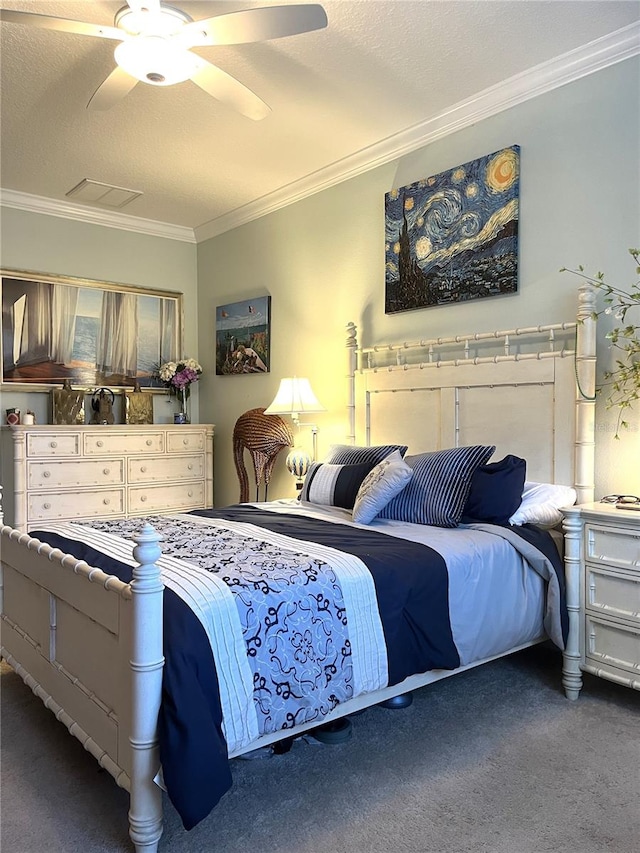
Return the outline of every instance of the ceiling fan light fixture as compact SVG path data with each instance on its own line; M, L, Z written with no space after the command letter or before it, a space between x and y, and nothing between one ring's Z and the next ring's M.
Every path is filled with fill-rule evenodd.
M133 9L127 5L123 7L116 13L114 21L115 26L120 28L130 35L155 35L163 37L168 37L180 31L184 25L191 22L192 18L187 14L173 7L162 4L158 9Z
M200 67L203 62L198 56L160 37L152 36L140 36L126 40L117 46L114 53L117 64L130 75L141 81L152 85L167 86L188 80Z

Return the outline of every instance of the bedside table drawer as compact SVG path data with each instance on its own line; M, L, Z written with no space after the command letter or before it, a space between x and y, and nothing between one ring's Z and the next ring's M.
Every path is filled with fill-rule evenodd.
M631 530L588 523L585 527L585 562L593 564L599 564L630 569L640 569L640 532L636 533Z
M640 627L636 628L602 620L587 614L585 624L585 634L586 644L585 655L588 662L595 666L614 666L632 673L636 675L640 674L640 633Z
M640 624L640 574L626 575L602 568L587 565L585 577L585 602L588 609L601 612L603 616L608 615L636 621Z

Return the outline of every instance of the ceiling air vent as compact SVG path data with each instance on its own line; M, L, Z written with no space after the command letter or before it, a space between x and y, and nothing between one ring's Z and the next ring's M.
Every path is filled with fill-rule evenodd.
M112 209L121 209L143 194L142 192L120 187L88 179L84 179L72 189L66 193L66 197L72 198L76 201Z

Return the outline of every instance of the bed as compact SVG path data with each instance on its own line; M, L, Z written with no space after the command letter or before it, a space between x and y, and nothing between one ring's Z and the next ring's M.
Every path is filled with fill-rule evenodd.
M595 332L593 291L586 285L579 292L577 322L371 347L359 347L354 324L347 326L348 437L307 480L302 502L272 502L163 517L49 525L25 534L2 525L2 656L130 796L130 835L137 853L157 851L162 831L162 783L188 828L201 820L230 785L229 759L312 729L550 637L564 652L563 683L569 698L576 698L581 685L577 619L578 597L575 543L568 539L564 572L547 534L530 525L495 524L455 513L470 506L476 472L506 458L526 460L527 482L572 487L578 503L593 499ZM455 463L432 508L438 524L424 523L422 498L414 501L421 464L436 474L443 459ZM370 518L379 496L371 486L380 470L388 472L399 472L410 479ZM336 495L358 466L367 468L355 487L355 509L340 507ZM238 568L241 553L252 570L247 578ZM418 511L417 520L406 522L407 506Z

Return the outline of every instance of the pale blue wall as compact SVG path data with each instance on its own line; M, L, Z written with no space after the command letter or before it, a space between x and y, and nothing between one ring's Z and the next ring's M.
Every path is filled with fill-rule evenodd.
M201 395L201 419L216 422L216 504L221 505L238 500L238 489L231 451L231 432L237 416L250 407L269 405L282 375L307 375L329 411L319 416L321 453L345 433L344 328L347 321L355 321L369 344L387 338L403 340L574 319L577 281L558 268L582 263L588 271L604 270L613 282L630 284L635 276L626 249L640 244L640 63L636 57L510 109L380 168L198 245L200 359L206 372ZM520 252L519 291L516 295L384 316L384 192L513 144L521 145ZM265 376L216 377L214 355L215 306L267 293L272 295L272 372ZM599 403L597 413L596 493L640 490L640 412L636 413L631 430L617 443L613 438L615 415ZM289 496L294 491L280 459L269 497ZM604 337L607 321L601 325L598 347L600 373L611 363Z
M165 290L179 291L184 294L184 331L191 355L197 351L197 265L195 244L136 233L58 217L3 207L0 222L1 265L3 269L30 271L91 279ZM17 406L22 410L33 409L39 423L46 423L50 417L50 402L48 393L22 393L2 389L0 411L4 417L5 408ZM155 397L156 421L169 421L175 406L166 404L164 395ZM197 392L191 402L197 420Z

